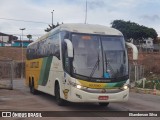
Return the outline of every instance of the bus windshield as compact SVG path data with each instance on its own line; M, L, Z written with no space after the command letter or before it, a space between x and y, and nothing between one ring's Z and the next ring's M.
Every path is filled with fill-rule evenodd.
M128 63L127 54L125 48L125 44L124 40L122 36L104 36L100 35L82 34L72 34L72 41L74 50L73 69L73 74L75 74L88 77L91 78L106 78L104 79L111 78L116 78L126 76L128 75Z

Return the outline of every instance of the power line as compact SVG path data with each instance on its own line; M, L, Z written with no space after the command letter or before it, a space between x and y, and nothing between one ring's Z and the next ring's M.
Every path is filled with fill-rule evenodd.
M18 36L22 36L21 34L11 33L6 33L9 35ZM33 36L43 36L45 34L30 34ZM23 36L26 36L29 34L23 34Z
M33 36L41 36L45 34L43 34L30 34ZM21 34L9 34L12 35L22 36ZM24 34L23 36L27 36L29 34Z
M17 21L28 22L35 23L44 24L48 24L50 23L36 21L32 21L22 20L15 19L5 18L0 18L1 19L6 20Z

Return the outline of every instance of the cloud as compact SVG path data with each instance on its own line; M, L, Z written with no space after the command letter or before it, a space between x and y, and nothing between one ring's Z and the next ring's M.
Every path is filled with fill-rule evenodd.
M160 16L158 15L145 15L141 16L141 19L151 21L151 22L155 21L159 21L160 20Z
M54 17L53 15L54 24L63 22L64 23L84 23L85 15L85 8L86 0L1 0L0 8L0 12L1 18L7 18L24 20L31 21L38 21L48 23L52 24L51 23L51 11L54 10ZM158 32L159 30L160 32L160 28L154 26L159 26L158 20L159 22L160 17L156 11L160 11L159 7L155 9L156 8L151 6L151 5L160 4L159 0L155 0L154 2L148 2L151 0L95 0L87 0L88 2L88 10L87 23L95 24L99 24L109 26L112 21L117 19L130 20L134 22L138 22L144 24L145 26L149 25L150 27L155 27ZM32 37L35 39L41 35L45 34L44 29L48 28L48 24L32 23L24 22L20 22L5 20L0 19L0 32L3 32L12 34L16 34L19 36L22 32L18 29L24 27L27 29L24 32L24 34L34 34L36 38ZM149 21L157 21L152 24L149 23ZM148 14L147 15L146 11L154 11ZM139 19L139 16L141 16L141 19Z
M97 0L99 1L88 1L88 3L87 4L89 9L93 10L98 8L102 8L106 6L105 2L101 0Z

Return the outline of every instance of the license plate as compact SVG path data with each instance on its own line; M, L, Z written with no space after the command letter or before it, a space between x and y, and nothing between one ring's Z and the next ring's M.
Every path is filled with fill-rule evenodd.
M99 96L98 99L101 100L108 100L109 96Z

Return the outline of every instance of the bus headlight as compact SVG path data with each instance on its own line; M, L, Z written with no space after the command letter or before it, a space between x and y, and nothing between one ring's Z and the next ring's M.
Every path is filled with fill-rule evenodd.
M79 89L83 88L82 87L82 86L73 82L70 82L70 86L71 85L76 88Z
M127 90L128 88L127 84L126 86L125 84L123 87L124 90Z
M76 88L79 89L83 90L87 89L87 87L77 84L73 82L70 82L70 86L71 85Z
M128 84L124 84L122 88L120 89L125 90L129 89L129 85Z
M76 88L81 89L83 87L80 85L76 85Z

